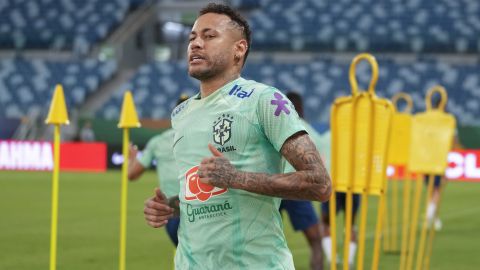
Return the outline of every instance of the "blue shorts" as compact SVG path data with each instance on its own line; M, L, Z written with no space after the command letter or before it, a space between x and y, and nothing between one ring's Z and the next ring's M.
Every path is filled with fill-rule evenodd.
M441 180L442 176L440 175L434 175L434 186L435 188L439 188L441 184ZM429 175L425 175L424 178L425 183L428 187L429 178Z
M280 210L286 210L289 216L292 225L295 231L302 231L318 223L318 218L316 214L312 204L310 201L296 200L282 200L280 207Z
M177 233L180 222L180 218L178 217L174 217L176 218L170 218L167 223L165 228L166 228L168 234L171 240L175 245L176 247L178 244L178 238Z
M337 192L336 195L336 212L343 211L341 210L346 211L346 193L342 192ZM353 200L352 215L355 216L358 210L360 202L360 195L358 194L353 194L352 199L353 197ZM326 202L321 204L321 206L322 214L328 216L330 211L329 204L330 206L329 201Z

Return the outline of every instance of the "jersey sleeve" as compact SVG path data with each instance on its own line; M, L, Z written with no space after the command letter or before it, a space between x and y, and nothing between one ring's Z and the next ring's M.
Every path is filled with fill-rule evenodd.
M142 152L142 154L140 158L138 158L139 163L145 168L149 168L151 165L154 158L154 153L156 145L156 141L155 138L153 138L149 140L146 146Z
M274 88L269 88L264 90L263 90L259 97L257 108L257 114L259 121L260 127L270 142L279 153L285 141L294 134L300 131L305 131L305 128L292 103L287 97L278 90Z

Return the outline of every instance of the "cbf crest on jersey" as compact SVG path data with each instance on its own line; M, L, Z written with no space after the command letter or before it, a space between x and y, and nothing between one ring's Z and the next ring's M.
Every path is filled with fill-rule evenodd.
M222 116L218 117L216 121L214 121L213 126L213 141L218 144L223 146L226 143L230 140L232 131L233 117L228 114L222 114Z

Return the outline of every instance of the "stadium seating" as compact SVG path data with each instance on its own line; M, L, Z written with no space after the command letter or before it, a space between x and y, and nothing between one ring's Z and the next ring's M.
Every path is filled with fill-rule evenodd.
M13 1L0 1L0 48L33 49L72 49L80 53L84 53L88 51L91 45L105 38L124 18L132 5L134 7L139 5L145 0L87 0L83 1L73 0L17 0Z
M390 98L398 91L404 91L412 95L416 112L425 110L424 99L424 94L432 85L439 84L445 86L449 95L448 110L459 117L458 122L469 123L478 122L480 113L480 81L478 77L479 65L456 65L448 64L434 60L420 60L406 64L396 62L390 59L379 59L380 76L377 88L377 95ZM349 62L339 62L330 58L317 58L305 63L280 63L267 59L260 62L248 62L243 77L257 80L274 86L285 92L293 90L305 95L306 118L313 122L328 122L330 105L337 97L351 94L348 79ZM132 90L140 117L147 118L169 118L169 114L175 103L178 96L182 93L192 94L199 90L197 81L189 77L186 72L186 62L154 62L147 65L142 66L132 80L122 87L96 115L109 119L118 119L123 93L127 89ZM360 86L366 89L370 76L369 65L359 65L357 73Z
M248 19L253 30L253 47L257 49L270 50L275 49L292 50L335 51L407 52L480 52L480 2L476 0L466 0L456 1L444 0L434 1L412 0L408 1L396 0L377 1L373 0L348 0L326 1L309 0L301 1L277 0L261 0L258 8L249 13ZM242 8L250 9L257 6L250 0L234 0L233 3Z
M0 114L9 117L16 118L24 116L38 115L47 113L54 88L57 83L63 84L67 106L70 109L83 103L87 95L98 89L99 85L110 78L116 70L116 62L100 62L90 59L82 61L73 61L65 62L38 60L27 60L19 58L13 59L4 59L0 60Z
M153 62L139 68L136 74L129 82L122 86L102 108L98 113L98 117L109 119L118 119L125 90L131 90L133 94L139 116L145 118L168 118L177 101L180 94L185 94L192 95L195 91L197 83L195 79L188 77L186 73L186 62L166 63L168 62Z

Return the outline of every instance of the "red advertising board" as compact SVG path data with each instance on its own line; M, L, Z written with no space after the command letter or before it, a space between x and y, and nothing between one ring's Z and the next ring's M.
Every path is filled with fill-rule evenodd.
M107 155L107 147L105 143L61 143L60 152L61 159L60 160L60 169L66 171L98 171L96 172L106 171Z
M480 182L480 150L454 150L449 153L447 158L448 166L445 172L446 179L452 180L474 182ZM406 176L405 166L396 166L390 165L387 170L387 174L389 178L396 179L404 179Z
M26 141L0 140L0 170L19 170L42 171L49 171L53 169L53 147L51 142L43 141ZM82 171L99 172L106 171L107 155L107 147L105 143L89 143L63 142L60 148L60 169L63 171Z

